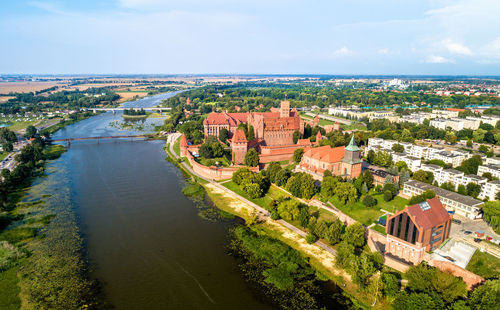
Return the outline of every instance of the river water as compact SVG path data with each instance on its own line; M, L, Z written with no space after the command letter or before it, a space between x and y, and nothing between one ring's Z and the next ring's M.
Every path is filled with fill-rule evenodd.
M185 181L177 168L165 160L164 141L141 141L122 140L110 140L73 142L67 152L48 166L49 176L36 182L35 187L39 192L41 185L46 194L53 194L49 201L61 207L66 206L68 212L74 212L85 242L92 276L102 284L104 300L118 309L268 309L245 283L238 271L235 260L227 254L228 230L235 224L234 220L207 221L199 216L195 203L184 196L181 191ZM55 134L54 138L67 138L142 133L131 129L123 130L114 125L122 122L120 113L107 112L66 127ZM151 97L127 104L127 106L144 107L156 105L160 100L176 94L171 93ZM144 126L157 122L162 120L147 119Z

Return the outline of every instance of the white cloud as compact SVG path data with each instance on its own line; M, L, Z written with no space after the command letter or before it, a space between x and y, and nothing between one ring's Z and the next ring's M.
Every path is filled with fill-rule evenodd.
M377 51L378 54L387 55L391 52L390 51L388 48L382 48Z
M446 63L451 63L455 62L451 59L446 58L439 55L430 55L426 58L425 62L428 63L435 63L439 64Z
M352 55L353 52L346 47L345 46L341 48L334 51L333 54L333 55L338 56L345 56Z
M447 39L442 41L443 46L451 53L453 54L457 54L469 56L473 55L472 51L466 46L462 44L453 41L449 39Z

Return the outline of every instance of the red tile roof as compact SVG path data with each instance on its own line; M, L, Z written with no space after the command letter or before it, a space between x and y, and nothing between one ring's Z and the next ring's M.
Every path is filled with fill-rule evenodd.
M241 123L243 123L247 122L248 114L250 113L229 113L223 112L221 113L213 112L208 115L208 116L204 121L205 126L206 125L223 125L227 124L232 127L234 127Z
M439 200L437 196L427 200L428 205L429 203L430 208L426 210L423 209L420 204L413 205L408 207L407 208L408 213L416 220L416 225L424 229L428 229L442 224L450 219L451 215L447 211Z
M340 162L344 156L344 152L345 148L344 146L332 148L331 146L327 145L321 147L313 148L306 151L303 156L308 157L329 163Z
M188 145L187 140L184 134L182 134L180 142L180 147L187 147Z
M237 129L232 139L232 142L235 143L246 143L248 142L245 135L244 131L240 129Z

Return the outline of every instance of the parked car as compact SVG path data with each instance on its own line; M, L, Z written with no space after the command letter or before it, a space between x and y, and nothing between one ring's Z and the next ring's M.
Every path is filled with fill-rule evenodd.
M465 235L469 235L473 233L470 231L465 231L464 233Z
M452 219L452 222L457 224L461 224L462 222L460 220L456 219Z
M479 243L482 241L480 238L474 238L474 242Z

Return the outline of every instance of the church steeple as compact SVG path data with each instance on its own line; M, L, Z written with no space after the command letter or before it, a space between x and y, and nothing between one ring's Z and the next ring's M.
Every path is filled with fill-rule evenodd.
M353 134L349 144L345 149L346 150L354 152L356 151L360 151L359 147L357 146L355 141L354 134Z
M359 148L355 143L354 134L353 135L348 146L345 149L344 156L345 157L341 160L346 163L353 164L361 163L360 149Z

